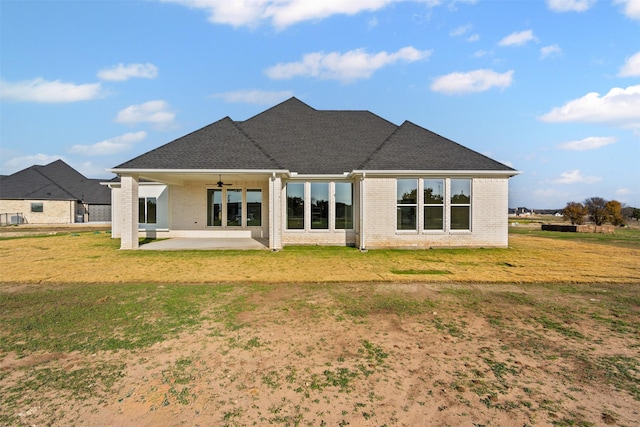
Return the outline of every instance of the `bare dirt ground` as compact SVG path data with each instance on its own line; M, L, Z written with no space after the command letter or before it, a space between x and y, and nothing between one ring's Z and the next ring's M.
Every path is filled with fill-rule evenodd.
M640 337L636 326L612 329L597 318L612 300L611 287L590 287L589 293L569 292L562 294L549 287L504 285L383 284L343 285L343 295L365 299L372 294L399 296L433 304L418 314L398 314L380 307L361 316L349 314L327 286L273 285L248 295L247 309L238 313L238 323L231 326L214 321L216 313L209 313L209 319L177 337L140 350L94 353L40 353L21 358L5 353L0 360L0 394L17 399L13 414L16 425L95 426L273 426L548 426L638 425L640 410L638 395ZM96 371L94 380L55 390L44 383L36 390L29 389L29 370L56 375L61 372L68 376L87 369ZM555 309L571 314L556 326L551 320ZM28 291L29 285L15 285L9 292ZM618 387L615 378L622 373L629 378ZM10 393L23 386L24 394L17 397ZM548 317L550 324L540 323L540 316ZM106 386L105 377L116 379ZM622 314L622 323L631 319ZM636 384L635 390L623 384Z
M197 252L148 254L117 251L118 243L99 230L83 233L74 228L71 234L0 241L0 319L12 320L4 315L11 294L57 292L65 287L149 284L150 290L199 282L214 290L220 283L232 290L213 303L207 302L198 322L156 344L112 351L69 351L63 348L19 353L0 350L0 425L15 426L479 426L640 426L640 250L636 245L616 246L520 235L511 236L509 250L418 251L396 252L301 249L277 253ZM8 343L8 323L0 331L2 348L21 343ZM164 315L158 312L137 320L146 324ZM123 332L115 328L109 333L117 339ZM92 307L106 302L102 297L90 303ZM233 323L221 313L233 312Z

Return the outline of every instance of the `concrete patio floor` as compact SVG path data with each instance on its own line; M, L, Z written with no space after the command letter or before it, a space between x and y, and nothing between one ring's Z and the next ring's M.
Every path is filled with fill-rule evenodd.
M156 241L144 244L139 247L139 250L268 250L268 239L238 238L172 238L170 239Z

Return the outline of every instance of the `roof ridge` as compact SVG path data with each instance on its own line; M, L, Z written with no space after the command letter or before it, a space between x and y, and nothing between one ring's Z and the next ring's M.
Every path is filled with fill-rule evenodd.
M240 122L235 121L231 120L234 127L250 141L262 154L264 154L266 158L274 162L278 169L284 169L276 159L268 152L247 132L240 126Z
M39 168L45 167L43 166L33 166L33 170L37 173L44 177L48 181L55 186L73 198L73 199L78 200L77 196L71 193L63 187L54 181L48 176L40 171ZM25 196L28 196L46 187L46 185L25 194Z
M398 126L397 125L393 132L390 133L371 153L358 167L357 169L363 170L366 166L373 158L378 152L382 150L382 148L386 145L393 135L395 135L401 127L402 125Z

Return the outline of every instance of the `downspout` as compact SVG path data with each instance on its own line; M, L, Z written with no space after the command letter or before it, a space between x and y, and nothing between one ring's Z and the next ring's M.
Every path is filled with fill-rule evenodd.
M367 251L366 247L365 234L365 212L366 214L365 205L365 184L366 172L363 172L360 181L360 208L361 212L360 219L361 217L360 230L360 251L365 252Z

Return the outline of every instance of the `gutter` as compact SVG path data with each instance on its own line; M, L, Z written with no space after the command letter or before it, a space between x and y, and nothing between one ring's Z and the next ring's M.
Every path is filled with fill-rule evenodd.
M285 174L290 174L289 170L259 169L125 169L113 168L111 169L106 169L106 171L116 174L135 174L158 173L172 173L195 174L236 174L240 173L245 174L267 174L271 175L272 173Z
M506 176L510 177L521 174L523 171L509 170L511 171L489 170L353 170L349 175L351 176L369 174L367 175L392 176L396 177L401 176L435 176L439 177L446 176L462 176L466 177L485 176Z

